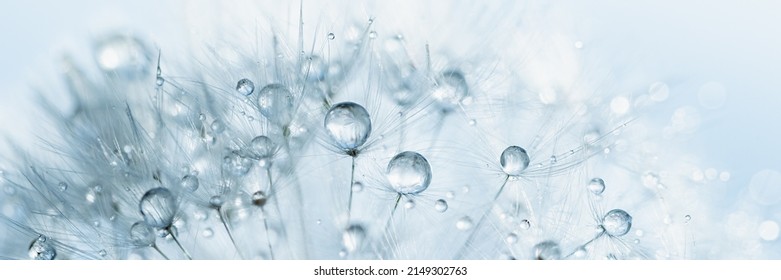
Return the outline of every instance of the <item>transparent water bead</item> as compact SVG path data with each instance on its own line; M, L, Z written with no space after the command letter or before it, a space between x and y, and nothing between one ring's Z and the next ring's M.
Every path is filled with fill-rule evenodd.
M151 53L143 42L138 38L122 34L111 34L96 41L94 47L94 56L99 68L105 72L109 72L114 73L123 78L133 79L142 77L146 74L152 61Z
M295 99L292 93L284 86L280 84L269 84L261 89L258 94L258 105L262 115L275 124L284 126L290 123L294 114L294 109Z
M333 33L328 33L327 38L330 40L334 40L335 38L335 34Z
M261 207L265 206L268 200L268 198L264 191L257 191L252 194L251 198L252 204L256 206Z
M593 178L589 183L586 188L592 193L596 195L600 195L604 192L605 188L605 183L603 179L599 178Z
M459 218L456 222L456 228L460 230L465 231L471 229L473 225L473 222L471 218L467 216L466 216Z
M442 110L449 111L458 107L461 100L468 95L468 85L462 73L457 70L447 70L442 72L437 80L437 84L431 93L431 95Z
M449 207L446 200L442 199L438 199L435 203L434 207L436 211L441 212L445 212L448 208Z
M189 192L195 192L199 187L199 181L196 175L186 175L181 179L180 184L180 186L185 190Z
M533 251L534 259L539 260L556 260L561 259L561 251L559 246L557 242L551 241L544 241L537 244L533 247Z
M604 217L601 225L607 235L615 237L623 236L630 231L632 223L632 217L628 213L623 210L619 209L613 209L607 213Z
M57 255L56 250L46 236L40 235L34 240L33 240L28 249L28 257L33 260L53 260Z
M251 159L243 157L237 152L232 152L223 158L223 162L222 166L224 171L235 176L239 177L243 176L248 173L251 168L252 168L253 162Z
M362 245L366 237L365 229L361 225L353 224L348 227L343 233L342 238L343 245L345 249L349 252L354 252L359 249Z
M177 206L175 196L167 189L162 187L159 187L148 190L142 197L139 204L139 209L143 217L144 221L148 226L160 229L170 227L173 222Z
M386 171L386 177L392 188L399 194L417 194L427 189L431 181L432 174L430 165L426 159L421 155L415 152L405 151L393 157L388 164Z
M312 55L305 59L301 66L300 72L302 77L305 77L305 80L311 82L316 82L325 80L328 72L328 64L320 57L316 55Z
M250 80L246 78L243 78L237 82L236 89L237 92L245 96L247 96L251 95L254 91L255 87L254 83Z
M271 158L276 151L276 146L274 142L270 138L266 136L257 136L251 140L249 147L250 156L254 159L258 160Z
M325 117L324 124L327 133L339 149L349 153L354 152L359 147L365 143L371 132L372 127L369 115L365 108L353 102L343 102L335 105L328 111Z
M155 244L156 235L155 230L149 226L144 222L139 221L133 224L130 229L129 233L132 243L138 246L149 246Z
M517 146L510 146L501 153L500 159L500 165L502 166L502 170L509 176L518 176L528 167L530 163L530 159L525 149Z

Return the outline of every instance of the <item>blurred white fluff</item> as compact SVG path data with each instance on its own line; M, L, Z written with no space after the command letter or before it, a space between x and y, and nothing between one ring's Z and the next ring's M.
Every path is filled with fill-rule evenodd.
M646 118L666 96L666 84L652 86L652 77L628 77L623 66L604 65L588 48L588 38L577 38L555 4L535 4L475 2L429 3L406 1L306 3L268 3L216 3L186 7L191 38L174 47L148 43L142 34L110 33L95 40L93 51L100 74L94 75L67 59L63 73L69 87L52 91L73 94L77 107L61 114L49 103L58 130L41 133L49 150L15 158L16 171L3 172L1 258L109 259L293 259L551 259L669 259L714 257L694 246L698 233L691 217L705 217L707 204L690 202L697 192L678 166L697 160L681 157L669 140L661 139L662 125ZM323 129L324 116L331 105L348 101L358 103L369 113L372 128L367 141L353 151L341 150ZM390 186L385 174L388 161L401 151L416 151L431 164L431 184L420 193L399 195ZM173 224L152 230L140 212L139 203L146 192L159 186L172 191L176 202ZM527 150L531 163L517 176L505 175L500 160L501 153L511 145ZM632 220L604 220L611 209L623 209ZM257 101L270 83L282 88Z

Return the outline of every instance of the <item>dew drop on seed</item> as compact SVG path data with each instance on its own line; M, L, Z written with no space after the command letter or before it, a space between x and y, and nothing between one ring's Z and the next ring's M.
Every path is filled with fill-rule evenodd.
M212 208L219 208L223 206L224 201L221 195L214 195L216 196L212 196L209 200L209 203Z
M508 244L513 244L517 243L518 239L518 236L512 232L505 237L505 242Z
M533 247L533 255L536 260L557 260L561 258L561 251L559 246L556 242L550 241L544 241L537 244Z
M471 229L473 225L473 222L471 218L467 216L466 216L459 218L456 222L456 228L460 230L465 231Z
M335 38L335 34L333 33L328 33L327 38L330 40L334 40Z
M343 233L342 238L343 245L345 249L349 252L354 252L360 248L363 244L364 240L366 237L366 233L364 229L361 225L353 224L348 227Z
M603 219L601 225L607 235L615 237L623 236L630 231L632 223L632 217L628 213L623 210L619 209L613 209L606 214Z
M443 71L437 80L437 84L432 90L431 95L442 110L449 111L457 108L461 100L468 95L468 87L465 79L462 73L457 70L446 70L448 71Z
M364 185L360 182L354 182L352 186L352 191L355 192L360 192L364 189Z
M165 79L163 77L159 76L157 76L155 80L155 83L158 87L163 86L164 82L165 84Z
M268 199L267 195L262 191L256 191L252 196L251 198L253 205L260 207L266 206L265 205Z
M140 78L146 74L152 60L151 54L143 42L139 39L134 37L121 34L112 34L98 40L95 44L94 49L94 56L99 68L105 72L109 72L114 73L120 77L130 79Z
M601 195L604 191L606 187L605 188L605 183L603 179L599 178L593 178L589 183L586 188L592 193L596 195Z
M192 193L196 191L199 187L199 181L197 177L198 176L190 175L186 175L181 179L180 184L180 186L185 190Z
M251 159L243 157L238 152L233 152L228 155L224 157L222 166L224 171L228 172L228 173L238 177L243 176L248 173L254 163Z
M310 82L316 82L325 80L326 76L328 72L328 64L320 57L316 55L312 55L305 59L301 65L300 73L302 77L306 77L306 80Z
M405 151L394 156L389 162L386 171L386 177L392 188L399 194L417 194L428 188L432 178L431 168L427 160L421 155L415 152Z
M371 132L372 127L370 117L365 108L353 102L345 102L334 105L327 113L324 122L324 126L331 139L338 148L346 152L353 151L365 143Z
M251 95L254 91L255 87L254 83L250 80L246 78L242 78L237 82L236 89L237 92L245 96L247 96Z
M530 228L531 226L530 220L524 219L520 221L520 228L526 230Z
M176 210L176 201L174 195L167 189L162 187L158 187L148 190L142 197L139 204L139 209L144 219L144 221L148 226L156 228L165 228L171 226Z
M265 136L257 136L251 140L249 148L251 156L256 160L267 159L273 156L276 149L276 145L269 137Z
M210 127L213 132L217 134L218 134L224 131L225 130L225 126L222 121L219 120L215 120L211 123Z
M475 119L470 119L468 122L469 125L471 126L475 126L477 122L476 121Z
M455 192L451 191L449 191L445 193L445 197L449 199L454 199L455 197Z
M132 243L137 246L148 246L154 244L156 236L154 229L149 226L144 222L139 221L135 223L130 227L129 236Z
M377 38L377 34L375 30L374 32L373 30L369 32L369 37L370 39L374 39Z
M554 155L553 154L550 158L550 164L554 164L558 162L558 158Z
M106 257L107 255L107 253L105 249L101 249L98 253L101 257Z
M58 186L60 191L63 192L67 190L68 188L68 184L64 182L59 182Z
M529 165L530 159L525 149L517 146L510 146L503 151L500 157L500 163L504 172L508 175L513 176L519 176Z
M267 85L260 90L258 94L258 105L262 115L275 124L284 126L289 124L292 119L294 111L294 95L284 86L276 83Z
M201 235L206 238L209 238L213 236L214 232L211 228L206 228L202 231Z
M685 215L684 218L684 223L687 224L690 222L692 217L689 215Z
M28 249L28 257L33 260L53 260L57 254L56 250L50 242L49 239L42 235L37 237L37 238L33 240Z
M442 199L438 199L435 203L434 207L436 211L440 212L444 212L448 209L448 205L446 200Z
M414 208L416 204L415 203L413 200L407 200L404 204L404 208L406 209L410 209Z

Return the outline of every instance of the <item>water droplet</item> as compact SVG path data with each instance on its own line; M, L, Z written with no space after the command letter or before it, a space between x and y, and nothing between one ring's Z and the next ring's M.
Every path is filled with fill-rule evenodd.
M586 188L592 193L596 195L600 195L604 192L605 188L605 183L603 179L599 178L593 178L589 183Z
M364 189L364 185L360 182L357 182L357 181L353 183L352 187L352 191L355 192L360 192Z
M259 207L264 207L268 199L267 195L262 191L256 191L251 197L253 205L255 205Z
M577 41L574 43L574 47L577 49L582 49L584 44L583 43L582 41Z
M659 184L660 180L659 176L655 173L651 171L647 171L642 175L641 179L644 186L651 188L656 188Z
M300 74L301 72L302 77L306 77L306 80L312 82L324 81L328 72L328 65L321 57L314 55L307 57L301 65Z
M28 257L33 260L53 260L57 254L56 250L50 242L45 236L41 235L32 241L28 249Z
M454 199L455 197L455 192L451 191L449 191L445 193L445 197L449 199Z
M685 215L684 218L684 223L687 224L690 222L692 217L689 215Z
M132 243L138 246L149 246L155 243L155 238L156 238L154 229L149 226L144 222L139 221L133 224L130 229L129 236Z
M225 126L222 121L218 120L214 120L211 124L210 127L212 131L216 134L218 134L224 131L225 130Z
M328 134L338 148L346 152L352 152L365 143L371 132L372 127L369 115L365 108L353 102L344 102L335 105L329 110L325 117L324 126Z
M427 160L421 155L415 152L405 151L393 157L388 164L386 171L386 177L391 186L397 193L404 194L417 194L428 188L432 178L431 168Z
M446 200L442 199L438 199L435 203L435 205L434 206L436 211L441 212L445 212L448 208L449 207Z
M278 125L285 126L290 123L294 114L294 96L286 87L280 84L269 84L262 88L258 94L258 105L262 115L266 117L270 121Z
M632 217L628 213L623 210L619 209L613 209L606 214L603 219L601 225L607 235L615 237L623 236L630 231L632 223Z
M525 230L530 228L531 226L530 220L524 219L520 221L520 228Z
M107 255L107 253L105 249L101 249L98 253L101 257L106 257Z
M334 40L335 38L335 34L333 33L328 33L327 38L330 40Z
M471 229L473 225L473 222L471 218L467 216L466 216L459 218L456 222L456 228L460 230L465 231Z
M205 114L201 113L200 113L198 117L199 120L201 121L205 121L206 119L206 118Z
M238 80L236 87L236 91L241 94L245 96L247 96L251 95L254 91L255 87L254 83L250 80L246 78L245 78Z
M146 224L151 227L158 228L165 228L171 226L176 212L176 201L174 195L167 189L162 187L158 187L148 190L142 197L139 204L139 209L143 217Z
M760 238L765 241L774 241L778 239L780 230L778 223L774 221L770 220L766 220L759 224L758 231Z
M377 34L376 31L373 30L369 32L369 38L373 39L377 38Z
M407 209L411 209L415 207L415 203L414 201L410 199L411 200L407 200L404 204L404 208Z
M181 179L180 184L180 186L185 190L189 192L195 192L199 187L199 181L197 177L198 176L190 175L186 175Z
M155 80L155 83L158 87L163 86L164 82L165 84L165 79L163 77L159 76L157 76Z
M347 252L345 250L341 250L338 252L338 256L341 258L345 258L347 256Z
M544 241L537 244L533 247L534 258L537 260L557 260L561 258L561 251L559 246L556 242L550 241Z
M364 240L366 237L366 233L364 229L361 225L353 224L348 227L343 233L342 238L343 245L345 249L349 252L354 252L362 247Z
M207 212L200 209L198 209L193 213L193 217L197 220L202 221L206 221L204 220L208 219L208 214Z
M210 198L209 203L212 208L221 208L224 202L223 198L219 195L215 195Z
M453 109L458 107L460 101L468 95L468 87L465 79L462 73L457 70L448 70L443 72L437 80L437 84L432 90L431 95L442 110L447 111L453 110Z
M206 228L202 231L201 235L206 238L209 238L213 236L214 232L211 228Z
M64 182L59 182L58 186L60 191L64 192L65 191L68 189L68 184Z
M257 136L251 140L249 148L250 153L252 158L258 160L271 158L276 151L276 146L274 142L270 138L266 136Z
M513 176L519 176L529 165L530 159L525 149L517 146L510 146L503 151L500 157L500 163L504 172L508 175Z
M551 165L555 164L556 162L557 164L558 158L554 155L553 154L550 158L550 160L549 160Z
M512 232L505 237L505 242L508 244L513 244L517 243L518 239L518 236Z
M470 126L475 126L476 124L476 120L474 119L470 119L468 123Z
M254 163L251 159L243 157L237 152L233 152L228 155L224 157L222 166L225 171L233 175L238 177L243 176L248 173Z
M145 45L140 39L122 34L112 34L100 39L95 43L94 52L95 59L100 69L106 72L110 72L124 78L133 79L142 77L146 74L152 61L151 54Z

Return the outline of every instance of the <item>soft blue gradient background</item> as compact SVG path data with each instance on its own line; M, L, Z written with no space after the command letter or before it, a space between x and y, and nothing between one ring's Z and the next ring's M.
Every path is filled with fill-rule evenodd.
M573 1L568 8L555 10L572 17L567 24L575 24L574 31L584 38L585 48L592 48L606 66L615 64L667 83L671 88L670 97L659 112L653 112L647 117L658 118L660 123L669 122L669 115L682 104L693 105L699 110L702 121L697 131L679 145L704 160L703 169L711 167L732 173L727 183L728 197L735 197L744 192L753 175L764 169L781 170L781 126L781 37L779 33L781 1ZM79 60L89 64L88 43L91 36L114 27L129 27L150 37L157 45L167 45L171 39L163 34L179 29L183 23L179 1L160 3L156 1L82 1L1 1L0 9L0 131L23 143L31 143L40 126L33 88L44 90L63 86L54 71L57 59L66 51L73 52ZM706 82L717 82L726 88L726 101L719 109L711 109L699 105L698 90ZM733 206L733 201L724 201L725 209ZM767 186L778 191L781 186Z

